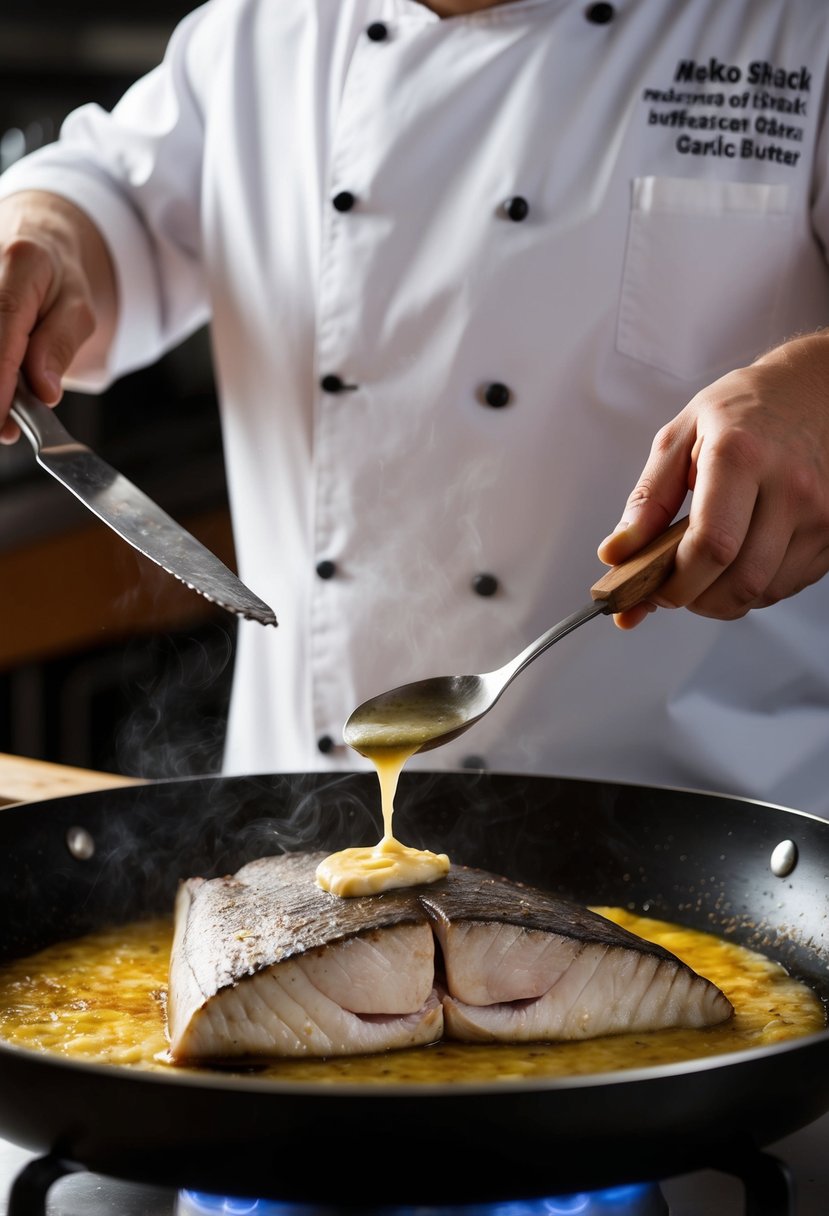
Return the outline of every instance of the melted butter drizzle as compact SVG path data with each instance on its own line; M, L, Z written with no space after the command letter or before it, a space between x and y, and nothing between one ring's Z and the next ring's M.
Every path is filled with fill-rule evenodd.
M376 845L347 848L326 857L317 868L315 874L317 884L324 890L342 897L350 897L377 894L387 889L433 882L444 876L450 868L449 856L406 846L395 838L393 832L394 799L401 771L406 762L418 747L416 743L412 746L367 747L362 753L374 763L379 780L384 830L382 838Z

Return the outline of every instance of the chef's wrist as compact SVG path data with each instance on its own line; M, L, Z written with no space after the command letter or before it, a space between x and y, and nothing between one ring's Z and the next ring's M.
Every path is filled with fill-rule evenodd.
M755 365L765 367L773 366L813 381L814 390L829 394L829 327L806 334L797 335L766 352L755 360Z

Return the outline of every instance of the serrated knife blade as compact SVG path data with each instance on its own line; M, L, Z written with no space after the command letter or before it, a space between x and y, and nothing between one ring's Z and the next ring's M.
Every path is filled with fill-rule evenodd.
M167 514L147 495L88 447L72 437L51 409L32 393L21 377L13 401L10 414L32 446L38 463L120 537L194 591L233 614L265 624L277 625L275 612L248 588L218 557Z

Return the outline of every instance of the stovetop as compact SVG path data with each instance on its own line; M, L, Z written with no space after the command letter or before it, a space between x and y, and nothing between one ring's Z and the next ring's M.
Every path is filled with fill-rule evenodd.
M492 1216L587 1216L599 1211L604 1216L647 1216L660 1210L671 1216L753 1216L754 1208L747 1210L744 1186L736 1178L714 1171L704 1170L641 1188L641 1201L633 1193L637 1188L619 1188L598 1195L551 1197L545 1201L475 1207L475 1216L488 1213ZM70 1174L54 1183L48 1192L47 1216L314 1216L314 1207L228 1199L222 1202L193 1193L127 1182L87 1173ZM829 1208L829 1113L806 1128L767 1148L766 1153L786 1163L794 1180L794 1202L791 1216L828 1216ZM17 1176L36 1155L0 1139L0 1216L7 1216L10 1189ZM384 1208L384 1216L443 1216L441 1207L397 1208ZM790 1216L771 1207L763 1207L762 1216Z

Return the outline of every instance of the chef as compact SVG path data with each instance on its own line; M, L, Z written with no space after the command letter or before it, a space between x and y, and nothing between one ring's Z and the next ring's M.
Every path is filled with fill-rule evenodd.
M827 107L829 32L823 0L510 0L209 0L180 23L161 65L134 85L111 113L86 105L67 118L58 141L12 166L0 182L0 418L8 408L19 367L50 405L66 386L96 393L210 323L240 577L277 610L278 629L241 623L224 771L347 770L366 764L341 741L344 719L366 697L422 676L493 670L589 598L590 584L690 507L691 526L659 600L616 620L595 619L534 662L474 731L410 762L412 767L476 767L713 789L829 815L829 580L829 390L829 170Z

